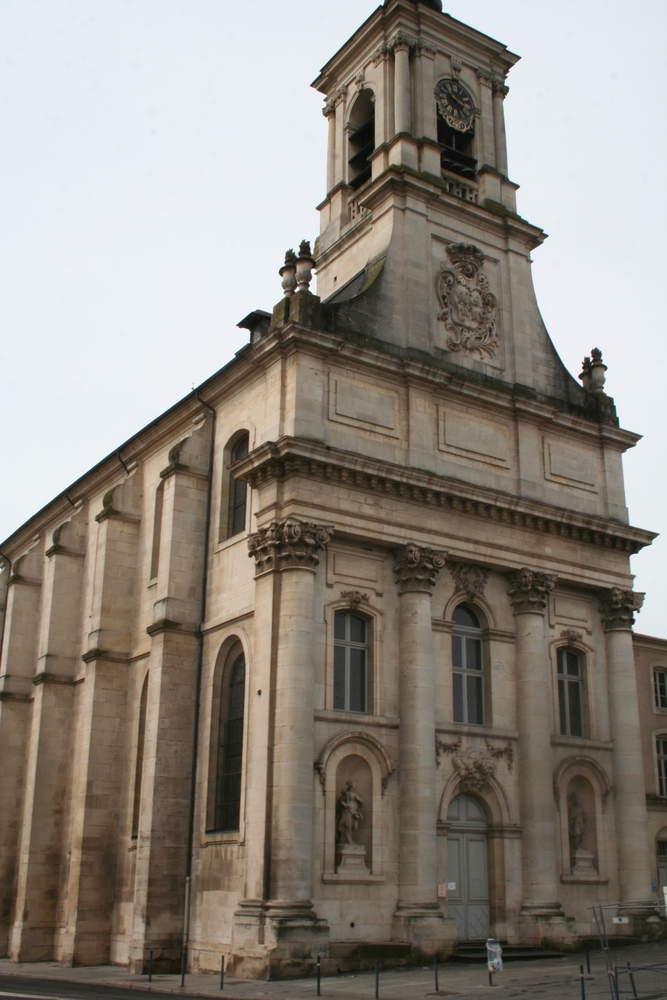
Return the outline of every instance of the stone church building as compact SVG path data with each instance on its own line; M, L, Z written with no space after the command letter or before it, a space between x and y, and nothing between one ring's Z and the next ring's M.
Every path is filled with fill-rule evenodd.
M590 903L619 901L628 908L651 897L658 864L647 834L647 799L631 625L643 596L633 592L629 558L655 537L627 520L621 458L640 436L620 427L597 348L576 380L566 371L541 319L531 281L531 257L546 235L516 212L516 184L509 180L503 112L507 74L518 59L504 45L442 13L438 0L385 0L328 62L313 84L324 95L328 135L327 176L317 243L286 254L279 305L244 318L250 341L231 362L83 476L2 543L5 612L0 683L0 949L17 962L120 963L140 972L152 949L156 968L178 968L184 947L190 970L221 968L244 976L293 975L363 962L363 955L448 956L458 941L494 936L514 943L571 945L591 932Z

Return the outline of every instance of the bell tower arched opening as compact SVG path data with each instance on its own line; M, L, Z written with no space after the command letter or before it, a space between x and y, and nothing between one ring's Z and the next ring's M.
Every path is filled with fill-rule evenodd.
M348 181L351 187L356 190L372 178L372 166L369 158L375 147L375 122L374 93L369 89L362 89L356 99L352 107L349 120L350 132L348 142L349 146L348 163Z

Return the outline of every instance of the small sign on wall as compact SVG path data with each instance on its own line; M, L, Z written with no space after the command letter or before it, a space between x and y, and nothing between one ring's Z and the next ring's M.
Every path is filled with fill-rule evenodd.
M444 884L438 884L437 889L437 894L438 898L447 898L447 886Z
M627 917L614 917L612 920L613 924L621 925L630 923L629 922L629 918Z
M455 882L449 882L448 884L447 882L447 887L448 891L456 891L457 887L457 883Z

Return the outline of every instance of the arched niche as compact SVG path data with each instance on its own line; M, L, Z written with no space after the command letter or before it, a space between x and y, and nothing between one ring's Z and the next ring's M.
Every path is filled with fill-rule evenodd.
M354 877L354 881L384 881L383 873L387 863L387 843L382 831L387 822L387 805L384 799L386 788L395 767L386 749L376 738L364 733L341 733L331 739L323 748L316 762L324 799L323 836L323 882L342 882L353 881L337 871L336 833L339 812L337 804L346 781L359 782L365 794L359 793L364 802L364 820L361 825L369 874L362 879Z
M612 785L604 769L596 760L585 755L577 755L564 759L555 771L553 781L554 795L559 814L562 882L605 883L609 881L608 871L611 866L609 854L611 840L610 831L614 819L607 814L607 802ZM589 857L574 854L578 850L589 853ZM579 848L575 847L573 837L579 839Z

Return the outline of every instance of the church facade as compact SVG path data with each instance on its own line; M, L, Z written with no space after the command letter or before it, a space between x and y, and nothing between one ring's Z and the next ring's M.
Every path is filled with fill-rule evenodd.
M546 234L516 213L516 186L508 177L503 111L507 74L517 59L504 45L440 12L438 1L386 0L329 61L313 84L325 97L329 163L319 239L285 255L280 304L245 317L250 342L230 363L86 474L3 543L5 614L0 681L0 945L14 961L59 960L66 964L121 963L139 972L153 951L156 968L178 968L184 949L190 970L226 968L242 976L293 975L363 963L372 954L406 960L450 954L457 941L486 938L568 947L592 933L591 902L620 902L628 913L656 894L657 862L649 834L632 624L643 596L633 592L629 558L655 536L628 523L620 457L639 437L620 427L597 348L585 361L580 384L564 368L539 316L529 259Z

